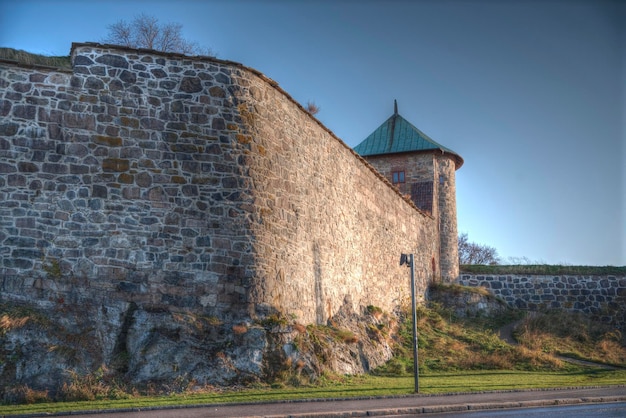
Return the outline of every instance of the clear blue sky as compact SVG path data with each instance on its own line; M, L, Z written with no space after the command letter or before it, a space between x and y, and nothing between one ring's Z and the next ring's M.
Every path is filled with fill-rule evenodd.
M72 42L100 42L107 34L107 25L143 12L166 22L182 23L184 36L214 50L219 58L237 61L265 73L302 104L312 100L322 109L317 118L350 146L355 146L393 113L393 99L398 101L399 113L436 141L458 152L466 162L457 173L458 231L468 233L470 241L494 246L502 257L526 257L533 261L589 265L626 265L626 1L484 1L372 1L262 1L138 1L0 0L0 45L50 55L68 55Z

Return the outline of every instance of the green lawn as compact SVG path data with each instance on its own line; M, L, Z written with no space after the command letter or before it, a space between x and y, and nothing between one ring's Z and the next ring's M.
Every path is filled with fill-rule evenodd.
M405 395L413 393L414 385L413 376L393 377L369 376L346 377L336 381L327 381L323 386L277 389L265 388L234 391L191 394L154 397L136 397L127 399L80 402L61 402L24 405L0 405L0 415L66 412L70 411L156 407L160 406L263 402L270 402L294 399L313 399ZM419 377L420 393L427 394L435 394L463 392L514 390L565 387L620 385L626 384L626 370L580 369L576 371L537 372L503 371L466 371L424 374Z

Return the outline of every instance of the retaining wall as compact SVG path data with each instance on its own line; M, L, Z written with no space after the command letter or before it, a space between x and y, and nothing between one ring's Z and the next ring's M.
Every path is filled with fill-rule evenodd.
M621 330L626 330L626 277L620 276L576 276L565 275L559 276L525 275L494 275L466 274L462 273L456 283L467 286L481 286L486 288L503 300L511 307L533 311L552 309L562 309L580 312L597 318L605 322L617 325Z

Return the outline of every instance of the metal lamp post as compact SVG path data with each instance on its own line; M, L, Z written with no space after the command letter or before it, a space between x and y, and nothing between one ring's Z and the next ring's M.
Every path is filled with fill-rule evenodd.
M412 306L413 334L413 347L414 369L414 373L415 393L419 393L419 377L418 354L417 320L416 307L416 298L415 277L414 254L401 254L400 265L407 264L411 271L411 284Z

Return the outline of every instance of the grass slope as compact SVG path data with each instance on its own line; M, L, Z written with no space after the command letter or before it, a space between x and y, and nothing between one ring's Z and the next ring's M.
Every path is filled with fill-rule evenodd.
M521 312L511 311L498 317L456 318L444 307L437 305L418 308L420 392L425 394L541 388L616 385L626 383L626 369L609 370L575 365L559 360L555 354L574 353L579 358L626 366L626 348L618 342L621 335L616 331L569 314L552 312L525 318L518 332L519 345L512 346L497 338L497 331L501 326L524 316ZM261 385L254 387L231 389L200 387L178 388L177 393L157 395L141 394L106 381L104 374L78 378L67 390L68 399L89 399L89 401L61 402L50 402L46 394L19 387L22 405L0 405L0 414L58 413L70 411L157 407L161 406L213 404L239 402L269 402L296 399L338 398L404 395L413 393L414 384L412 365L412 328L410 320L403 322L397 335L396 356L384 366L365 376L343 376L326 374L315 383L288 387Z
M71 61L69 56L47 56L31 53L21 50L11 49L13 48L0 47L0 59L15 61L27 65L36 65L68 69L71 69Z

